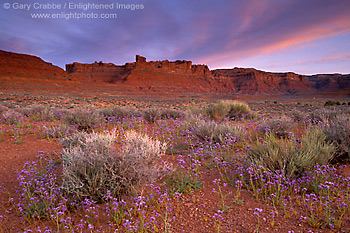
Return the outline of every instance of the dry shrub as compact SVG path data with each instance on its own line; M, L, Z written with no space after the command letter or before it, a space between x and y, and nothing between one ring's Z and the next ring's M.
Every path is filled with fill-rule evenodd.
M299 122L303 122L305 119L305 113L298 110L293 109L290 113L289 112L291 118L295 121Z
M160 118L163 119L175 119L173 120L184 117L185 116L184 112L180 111L181 110L171 109L163 109L162 111L161 109Z
M152 108L145 110L143 114L143 118L149 123L154 123L155 121L160 119L160 110L156 108Z
M8 110L8 107L5 106L0 104L0 115L4 112Z
M175 119L183 117L185 114L182 112L178 110L172 109L165 109L151 108L146 110L145 110L143 114L143 118L149 123L153 123L158 120L163 119Z
M103 202L108 192L113 196L119 196L130 191L133 186L143 181L149 181L155 179L159 173L159 169L154 166L154 159L165 153L166 145L158 141L132 131L125 133L125 138L122 150L117 153L113 148L113 143L116 137L115 133L103 134L81 132L63 140L62 143L64 147L63 156L63 188L69 196L77 200L81 200L88 198L98 202Z
M91 132L93 128L103 123L103 120L101 116L98 112L98 111L92 108L88 107L82 107L75 109L68 112L62 117L63 121L68 124L76 126L78 131L86 131Z
M17 124L21 121L19 120L25 116L21 113L17 111L11 109L4 112L0 115L0 117L3 121L4 123L9 124Z
M28 106L21 109L18 111L20 112L24 115L32 118L37 121L40 120L50 120L54 118L51 113L50 108L50 107L43 105L37 104L33 104L35 105Z
M55 107L57 108L52 108L50 111L50 115L55 119L59 120L61 119L65 120L64 119L67 114L70 114L70 110L63 108L59 108Z
M298 177L306 171L317 165L325 165L332 159L335 150L335 146L328 142L326 142L326 137L320 129L314 129L307 132L299 142L296 140L280 140L276 138L274 134L265 135L264 142L259 142L248 151L248 161L257 167L273 173L280 170L284 175L293 179Z
M197 138L202 141L207 141L214 142L222 144L226 142L227 139L232 139L237 140L242 137L244 133L243 129L239 126L233 125L227 122L219 124L213 121L207 121L201 120L196 122L192 130L192 134Z
M63 138L69 135L73 132L73 130L69 125L65 124L57 124L53 125L44 125L43 128L42 137L50 139L51 138Z
M335 117L323 119L322 123L320 125L321 128L324 133L327 137L327 140L331 142L335 145L337 149L335 157L335 161L338 162L342 162L348 160L350 160L350 116L347 114L340 114L336 116Z
M105 108L100 110L99 113L105 118L109 118L113 117L119 119L128 118L138 116L140 116L140 112L135 108L130 107L126 106L128 107L121 107Z
M260 125L257 128L259 132L265 135L269 134L271 133L280 138L289 138L292 134L291 130L295 127L295 123L292 118L285 116L282 117L278 119L272 119L264 122Z
M144 135L132 130L131 131L127 131L125 134L125 138L122 149L122 153L127 155L136 159L141 159L146 160L150 159L153 160L160 156L164 155L168 144L160 142L159 140L153 139L147 135Z
M67 195L77 200L91 199L100 202L104 200L107 191L111 191L115 195L121 191L124 188L120 178L120 159L113 151L112 143L115 139L115 134L112 133L104 135L95 133L90 134L83 132L65 139L63 143L64 148L62 157L63 161L63 182L62 186Z
M309 114L308 118L310 119L312 123L316 123L316 124L320 122L331 120L337 116L340 112L341 111L334 109L336 108L319 108L321 109L316 109L316 110Z

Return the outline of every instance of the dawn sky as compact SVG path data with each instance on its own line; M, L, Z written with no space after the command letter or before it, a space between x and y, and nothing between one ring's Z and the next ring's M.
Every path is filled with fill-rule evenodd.
M331 73L350 73L350 0L344 0L142 0L2 0L0 7L0 49L8 51L31 54L64 68L64 64L74 62L91 63L95 61L111 62L117 64L134 61L136 53L146 57L148 60L191 60L196 64L206 64L212 69L218 68L251 67L267 71L290 71L302 74ZM96 9L103 7L109 9Z

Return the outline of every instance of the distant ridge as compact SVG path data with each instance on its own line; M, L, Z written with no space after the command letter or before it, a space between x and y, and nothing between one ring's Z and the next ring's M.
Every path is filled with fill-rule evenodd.
M127 88L131 87L138 90L154 92L193 93L209 93L227 95L233 94L256 95L305 95L315 93L331 91L341 91L350 96L350 74L343 75L339 74L320 74L311 76L296 74L291 72L281 73L266 72L250 68L241 68L209 70L208 65L196 65L189 61L182 60L172 61L147 61L145 57L136 54L136 61L122 65L116 65L112 63L97 62L90 64L74 63L66 65L66 71L58 67L44 61L39 57L23 54L8 52L0 50L0 78L4 77L8 78L15 77L56 80L69 80L79 83L85 83L91 85L94 83L107 83Z
M68 77L67 73L62 69L57 66L52 65L52 63L48 63L44 61L40 58L35 56L4 51L0 49L0 77L18 77L29 78L52 79L60 79Z

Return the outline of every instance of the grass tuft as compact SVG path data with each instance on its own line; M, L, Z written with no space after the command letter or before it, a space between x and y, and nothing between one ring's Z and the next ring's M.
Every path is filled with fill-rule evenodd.
M248 118L252 117L252 112L248 104L241 102L233 100L221 100L216 103L212 105L205 109L204 114L213 120L221 120L225 118L231 119L242 118Z
M243 129L239 126L230 124L230 123L225 122L219 124L213 121L207 121L201 120L197 122L196 122L192 130L192 133L195 137L201 141L207 141L222 144L228 139L235 139L235 141L242 137L244 133Z
M259 142L248 151L248 161L253 164L258 168L262 168L267 171L273 173L279 171L281 171L283 175L292 179L298 177L304 172L316 165L325 165L332 159L335 148L333 145L325 141L326 137L319 128L307 132L300 141L296 140L282 140L276 139L275 135L270 133L271 134L266 135L263 142Z

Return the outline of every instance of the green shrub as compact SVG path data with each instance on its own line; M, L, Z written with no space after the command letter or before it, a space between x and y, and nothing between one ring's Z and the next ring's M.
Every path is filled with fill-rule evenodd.
M221 123L219 124L213 121L207 121L201 120L197 122L196 122L192 130L192 134L201 141L208 141L222 144L225 143L226 139L233 139L237 140L244 135L244 132L241 127L237 126L234 126L229 123Z
M333 142L337 149L335 157L335 161L337 161L350 160L350 119L349 114L344 114L344 113L336 116L332 118L328 118L323 121L321 125L322 130L326 136L328 141Z
M318 164L323 165L327 164L332 159L335 148L332 144L325 142L326 137L319 128L307 132L300 141L300 144L295 140L282 141L277 139L274 134L269 134L264 138L264 142L259 142L248 151L248 162L254 164L256 168L261 168L270 172L281 171L284 175L293 179L300 176L304 172Z
M269 134L271 133L280 138L289 138L292 134L291 130L294 128L295 124L292 118L284 116L279 119L272 119L264 122L260 125L257 128L259 132L265 135Z
M333 106L337 103L335 102L330 100L328 101L323 105L326 106Z
M185 116L186 115L182 112L178 110L172 109L165 109L152 108L145 110L143 114L143 118L149 123L153 123L157 120L164 119L175 119L180 118Z
M231 119L236 118L243 118L247 117L248 118L252 116L252 112L248 104L241 102L233 100L221 100L216 103L210 106L204 110L204 114L208 116L210 119L215 120L222 120L223 118L227 118Z

